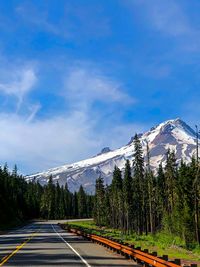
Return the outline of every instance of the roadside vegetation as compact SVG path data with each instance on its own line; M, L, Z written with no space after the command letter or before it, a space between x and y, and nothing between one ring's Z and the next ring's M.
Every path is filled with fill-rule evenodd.
M150 252L156 251L159 255L157 256L168 255L170 259L175 259L179 258L187 262L196 262L200 263L200 247L198 246L194 247L192 250L188 250L185 245L184 241L180 239L180 237L167 233L163 231L155 234L141 235L137 235L136 233L128 234L123 234L123 232L117 229L113 229L108 227L102 226L103 227L97 226L93 220L89 221L76 221L68 223L72 228L79 228L83 230L88 233L92 233L106 237L112 237L121 241L126 242L130 244L134 244L136 248L137 247L141 247L141 249L149 249Z

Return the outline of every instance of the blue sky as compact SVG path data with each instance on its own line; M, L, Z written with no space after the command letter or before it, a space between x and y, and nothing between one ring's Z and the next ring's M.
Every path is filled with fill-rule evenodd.
M199 86L200 78L200 19L199 14L200 4L198 0L187 1L139 0L88 0L48 1L31 0L27 1L0 1L0 123L1 127L0 136L0 163L8 162L11 168L15 162L22 172L26 174L57 166L61 164L77 161L96 154L105 146L109 146L114 149L128 142L135 133L147 130L152 126L165 120L180 117L192 126L199 122L200 110L199 106L200 94Z

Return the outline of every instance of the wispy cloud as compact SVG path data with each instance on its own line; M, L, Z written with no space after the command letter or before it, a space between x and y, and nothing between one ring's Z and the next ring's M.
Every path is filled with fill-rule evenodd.
M29 108L30 113L27 119L27 122L32 122L30 121L34 120L35 117L37 113L40 109L41 108L41 104L40 103L36 103L38 104L30 105Z
M140 17L144 19L145 24L153 30L167 37L172 37L176 41L179 48L190 51L199 51L200 37L200 31L192 21L188 14L183 7L183 2L171 0L166 1L158 0L154 0L150 1L140 0L141 1L135 0L131 1L127 0L126 3L133 8L139 8Z
M66 35L66 32L63 31L63 27L58 27L61 25L57 25L53 23L49 22L48 17L48 9L44 6L46 5L40 5L40 7L38 7L34 5L30 2L26 2L26 3L21 4L15 8L15 11L18 16L25 21L30 24L31 24L36 27L37 30L38 28L56 35Z
M100 101L106 103L110 103L117 102L122 104L120 105L127 104L133 104L136 100L126 93L124 89L122 84L110 78L98 71L91 67L90 68L86 67L76 67L71 69L70 69L66 75L65 80L65 92L67 99L70 99L74 105L89 105L96 101Z
M10 71L10 75L7 75L7 80L3 82L0 81L0 90L3 94L10 95L16 97L18 101L17 106L17 110L19 109L21 104L22 104L24 96L32 89L35 84L37 80L36 74L32 68L25 68L19 69L17 66L16 69ZM6 71L9 72L9 70Z
M141 8L141 16L144 16L149 26L153 27L155 31L156 30L162 32L162 33L174 36L179 36L187 34L190 34L192 30L190 23L185 13L179 4L181 2L170 0L166 1L158 0L147 1L143 0L137 0L129 1L125 1L130 5Z
M67 39L82 38L86 36L93 36L93 38L98 37L98 38L106 36L110 34L110 30L109 19L105 17L105 15L102 10L97 3L93 4L92 3L88 4L84 2L83 5L74 1L69 1L64 5L62 7L59 16L55 19L50 12L51 8L51 4L49 3L42 2L37 6L30 2L23 3L17 6L15 10L16 14L23 20L30 25L35 26L31 29L34 30L34 27L41 30ZM58 10L59 8L59 2L58 4Z
M171 0L167 1L154 0L152 3L145 1L145 5L143 0L143 3L150 17L150 21L153 26L159 31L163 33L171 35L175 37L177 36L181 36L190 34L193 30L189 22L187 17L179 5L179 4L174 1Z

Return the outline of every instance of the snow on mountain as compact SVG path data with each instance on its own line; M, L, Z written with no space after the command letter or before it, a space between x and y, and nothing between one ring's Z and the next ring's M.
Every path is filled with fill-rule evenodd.
M122 171L124 167L126 159L132 160L134 150L133 137L127 145L112 151L107 147L103 149L97 156L71 164L65 165L47 170L47 171L26 176L26 180L31 180L36 179L42 184L46 184L50 175L52 175L54 182L58 181L60 185L65 185L67 181L69 189L73 192L78 190L81 184L83 185L87 192L94 193L95 183L96 179L100 176L104 178L106 184L110 184L114 167L116 164ZM174 120L169 120L160 124L144 134L139 135L143 148L145 159L146 157L146 151L147 143L148 141L151 158L151 162L150 162L152 169L157 168L160 162L164 163L166 158L166 153L168 149L174 150L178 163L182 159L187 162L191 161L191 156L195 155L195 132L184 122L180 119L176 119Z

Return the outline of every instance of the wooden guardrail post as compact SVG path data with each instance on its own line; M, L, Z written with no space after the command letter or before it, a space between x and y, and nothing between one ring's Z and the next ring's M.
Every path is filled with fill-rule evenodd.
M142 261L141 260L136 258L137 263L141 263ZM141 247L137 247L134 249L141 251Z
M176 264L180 266L181 266L181 260L179 259L175 259L174 262Z
M130 254L129 256L126 252L125 255L125 256L128 260L130 258ZM129 247L129 243L124 243L125 246Z
M143 251L145 252L143 253L147 253L148 255L149 251L148 249L144 249ZM149 267L149 264L148 263L144 263L145 267Z
M129 247L134 250L135 249L135 245L131 244L130 243ZM134 260L135 259L134 256L131 255L130 258Z
M162 259L163 257L163 260L168 261L168 255L163 255Z

